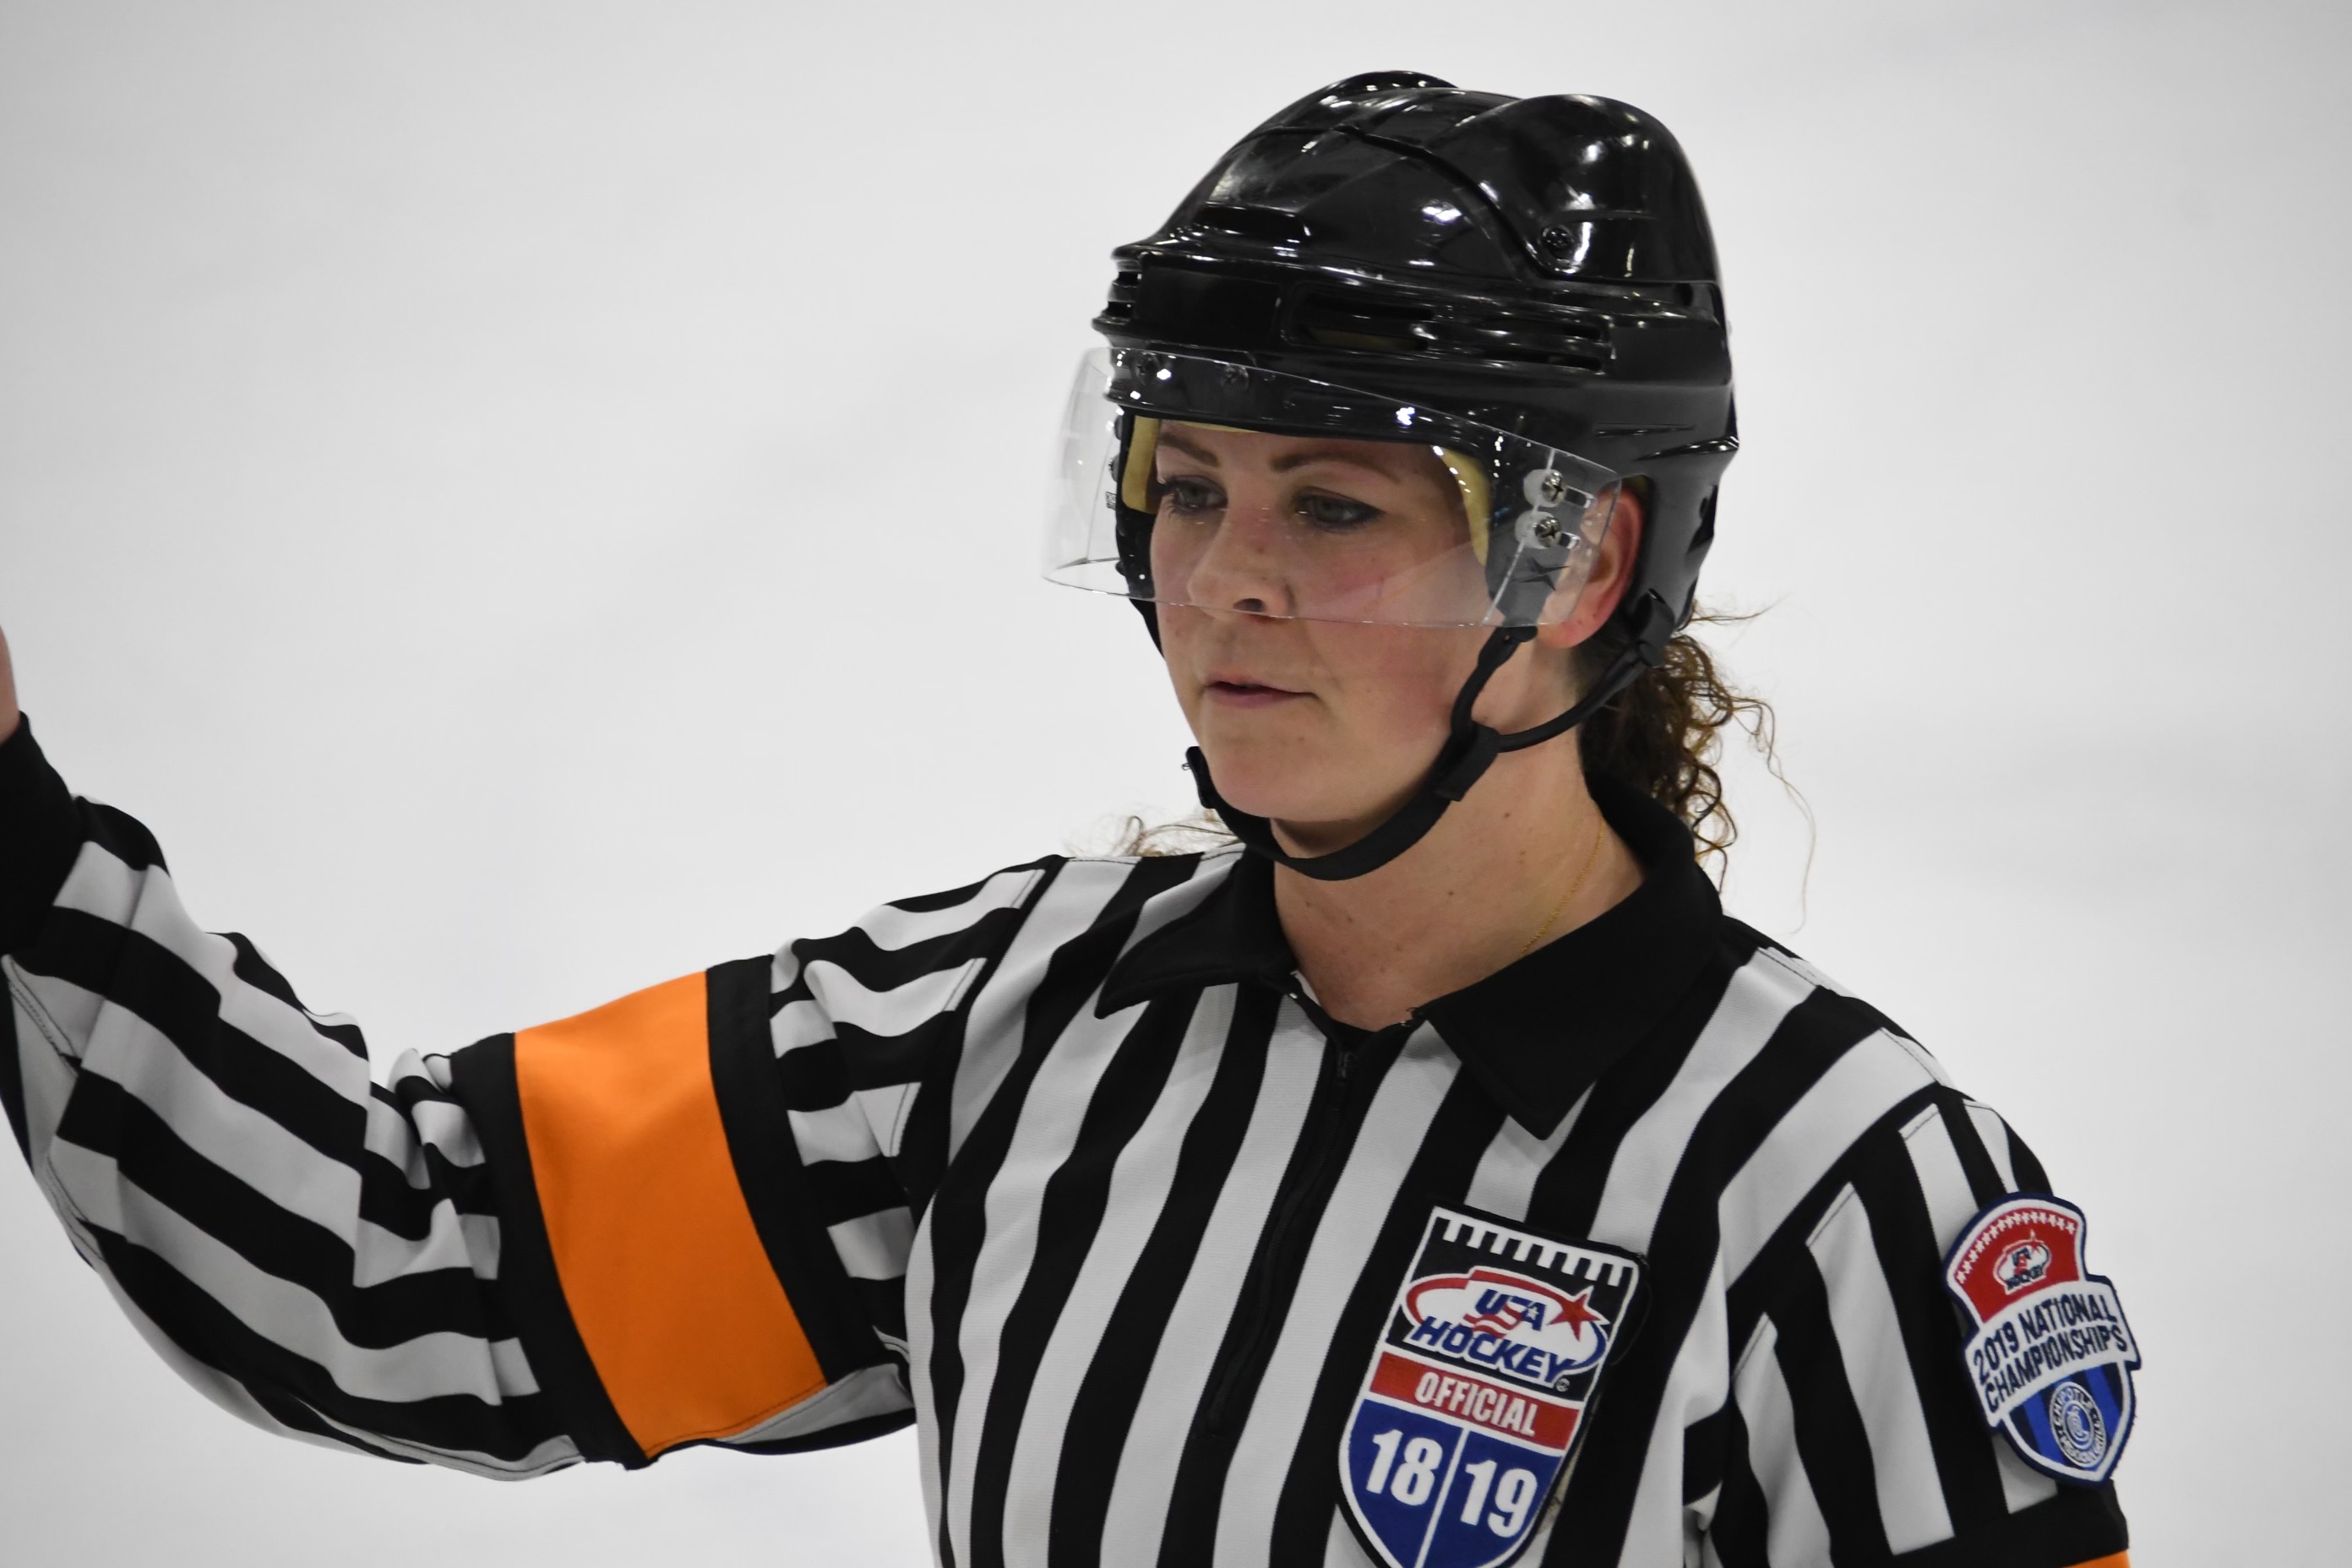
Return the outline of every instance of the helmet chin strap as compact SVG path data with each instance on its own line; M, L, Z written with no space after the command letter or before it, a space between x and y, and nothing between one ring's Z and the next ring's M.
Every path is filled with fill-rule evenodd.
M1491 635L1453 705L1449 738L1417 792L1398 811L1351 845L1320 856L1294 856L1280 848L1269 819L1238 811L1217 794L1204 754L1195 746L1185 754L1203 808L1215 812L1248 849L1300 874L1322 880L1349 880L1384 866L1421 841L1453 803L1461 800L1500 754L1544 742L1575 728L1617 695L1644 670L1660 663L1676 619L1655 595L1645 595L1633 613L1633 637L1589 690L1569 710L1529 729L1504 734L1472 719L1473 706L1494 674L1535 632L1530 626L1500 626Z

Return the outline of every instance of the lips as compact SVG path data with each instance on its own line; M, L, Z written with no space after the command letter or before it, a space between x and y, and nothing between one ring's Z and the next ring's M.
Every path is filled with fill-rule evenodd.
M1305 693L1237 677L1227 677L1206 681L1202 689L1204 698L1222 706L1246 709L1268 707L1303 698Z

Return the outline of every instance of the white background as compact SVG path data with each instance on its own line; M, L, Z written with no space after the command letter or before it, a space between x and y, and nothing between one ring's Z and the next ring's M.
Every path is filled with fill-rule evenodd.
M2347 868L2346 533L2347 14L2330 5L1245 5L122 4L0 4L0 610L44 743L77 789L131 808L157 831L200 919L255 934L316 1005L357 1013L381 1058L541 1020L1090 836L1108 813L1184 808L1181 724L1130 611L1030 577L1061 392L1121 242L1148 233L1225 144L1288 100L1352 70L1406 66L1487 89L1621 96L1675 126L1709 193L1735 327L1743 429L1707 584L1717 601L1769 613L1725 644L1734 670L1779 702L1786 762L1821 825L1808 887L1804 821L1768 780L1743 771L1731 904L1879 1003L2020 1127L2093 1219L2092 1262L2116 1277L2147 1351L2141 1426L2119 1473L2141 1565L2326 1558L2352 1381L2333 1344L2347 1281L2343 879ZM690 1452L638 1477L602 1468L513 1488L276 1442L214 1411L143 1350L20 1178L0 1175L0 1551L11 1561L434 1563L922 1560L912 1440L787 1461Z

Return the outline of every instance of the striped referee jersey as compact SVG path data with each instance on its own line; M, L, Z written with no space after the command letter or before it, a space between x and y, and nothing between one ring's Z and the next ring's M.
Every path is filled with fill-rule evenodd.
M184 913L156 843L131 817L69 795L25 729L0 748L0 944L14 1008L0 1089L16 1141L74 1244L162 1355L215 1402L268 1428L378 1456L521 1479L588 1459L636 1467L697 1443L783 1454L915 1426L937 1559L955 1567L1403 1563L1391 1522L1431 1518L1420 1561L1476 1561L1434 1546L1440 1524L1509 1560L1552 1564L2087 1564L2127 1545L2112 1485L2064 1485L2023 1464L1981 1417L1944 1269L1946 1250L1989 1205L2050 1185L2033 1153L1886 1017L1722 910L1681 824L1651 802L1596 784L1603 813L1646 868L1640 889L1601 917L1378 1032L1328 1019L1300 978L1275 913L1271 867L1248 854L1038 860L951 891L886 904L840 934L690 974L570 1019L399 1062L376 1083L356 1025L310 1010L248 940L205 933ZM1572 1425L1557 1472L1502 1470L1403 1437L1437 1417L1531 1453Z

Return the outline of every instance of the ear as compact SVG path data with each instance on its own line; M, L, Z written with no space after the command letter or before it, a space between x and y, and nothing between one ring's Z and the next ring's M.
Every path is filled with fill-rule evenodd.
M1539 626L1536 638L1540 646L1556 648L1575 647L1598 632L1616 611L1631 584L1640 552L1645 519L1640 496L1633 487L1621 483L1616 489L1598 556L1572 610L1565 617Z

